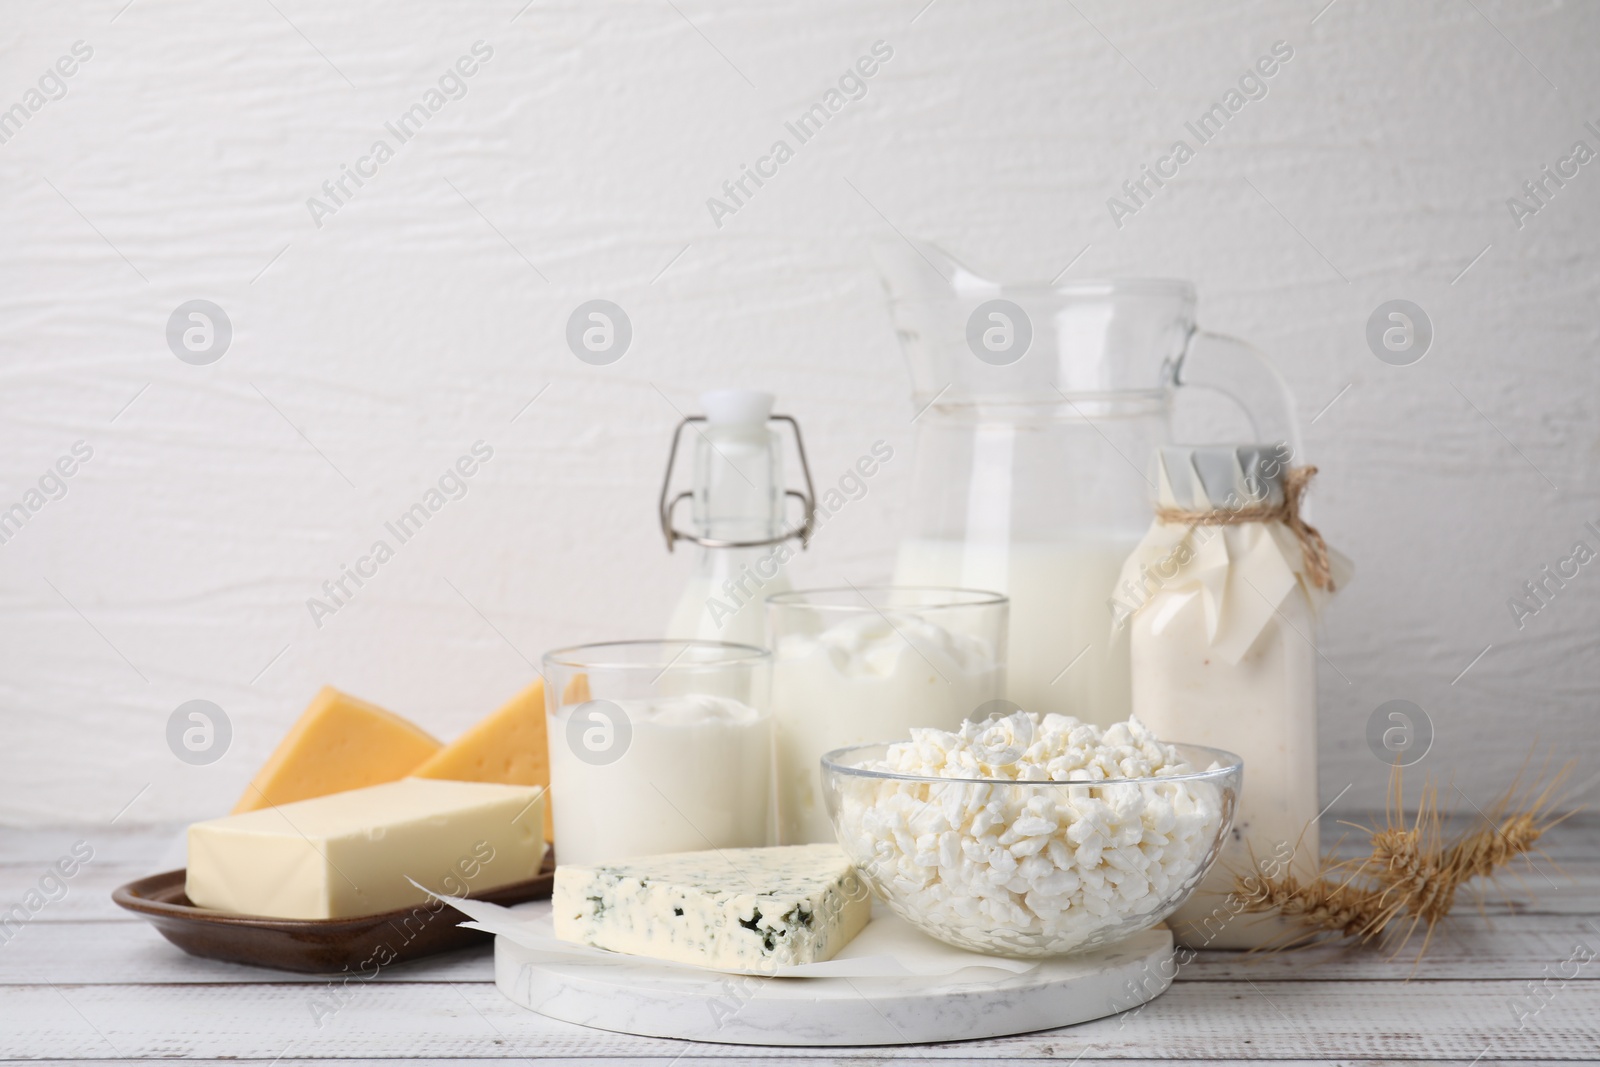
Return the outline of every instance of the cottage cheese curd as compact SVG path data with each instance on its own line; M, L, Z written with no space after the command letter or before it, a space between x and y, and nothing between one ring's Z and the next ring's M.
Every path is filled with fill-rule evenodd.
M954 944L984 952L1022 956L1054 954L1109 941L1160 920L1193 886L1213 857L1231 799L1216 781L1158 781L1199 771L1135 720L1102 728L1066 716L1017 713L1002 719L965 723L955 732L921 728L860 769L969 781L929 782L842 776L837 824L840 844L895 911L914 924Z

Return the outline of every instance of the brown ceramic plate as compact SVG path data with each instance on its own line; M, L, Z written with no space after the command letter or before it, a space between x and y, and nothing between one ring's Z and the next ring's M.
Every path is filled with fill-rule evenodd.
M175 870L147 877L119 887L111 896L117 904L148 919L167 940L192 955L243 964L307 973L357 972L489 941L493 935L457 925L468 917L438 901L370 916L330 920L295 920L238 915L195 907L185 895L185 870ZM538 877L471 896L505 906L550 897L555 863L553 848L548 851Z

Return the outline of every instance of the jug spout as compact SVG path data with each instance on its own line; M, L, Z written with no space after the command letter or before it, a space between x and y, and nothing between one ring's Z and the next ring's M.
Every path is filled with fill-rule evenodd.
M884 237L873 241L872 253L891 304L903 300L935 300L963 293L971 294L998 293L1001 287L998 283L982 276L933 243L912 238Z

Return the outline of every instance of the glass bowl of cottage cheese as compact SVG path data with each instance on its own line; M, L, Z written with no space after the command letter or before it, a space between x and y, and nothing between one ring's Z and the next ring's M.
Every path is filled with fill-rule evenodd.
M1067 716L1018 713L964 724L957 732L914 728L908 741L853 746L828 753L821 762L825 798L839 843L883 903L917 928L947 944L987 954L1026 958L1069 954L1109 944L1162 921L1183 903L1216 859L1233 822L1242 776L1240 757L1218 749L1161 742L1136 720L1101 728Z

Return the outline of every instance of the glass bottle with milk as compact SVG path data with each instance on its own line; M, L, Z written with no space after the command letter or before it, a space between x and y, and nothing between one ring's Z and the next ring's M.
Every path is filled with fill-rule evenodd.
M792 417L772 414L773 394L744 389L725 389L706 392L700 398L704 414L685 418L674 434L660 500L660 521L670 552L681 539L697 546L693 572L666 628L670 639L712 640L765 646L764 599L791 588L784 566L795 551L790 542L807 543L814 519L814 493L798 424ZM806 491L785 490L783 443L773 423L786 423L793 430ZM692 489L671 496L673 469L685 427L693 428ZM674 527L674 509L685 497L691 500L692 533ZM786 528L786 502L790 496L802 501L803 518L795 529Z
M1349 566L1300 515L1300 497L1313 468L1290 468L1284 446L1165 447L1159 452L1157 518L1121 571L1119 603L1132 662L1132 713L1164 740L1222 748L1242 756L1245 770L1234 827L1217 863L1169 922L1178 940L1190 948L1253 948L1287 940L1296 929L1275 915L1244 914L1252 876L1316 878L1320 854L1316 695L1318 616L1329 597L1348 577Z
M909 529L899 548L894 583L996 590L1010 596L1008 698L1030 711L1066 713L1103 726L1125 719L1130 709L1127 646L1113 642L1110 606L1121 565L1147 526L1153 485L1144 467L1155 448L1173 439L1175 398L1182 386L1201 386L1226 395L1234 420L1243 408L1252 438L1298 443L1284 382L1264 357L1243 343L1196 329L1194 288L1184 281L1142 280L1004 284L987 279L930 245L896 239L875 246L893 320L912 373L916 435ZM1178 415L1215 421L1218 410L1186 404Z

